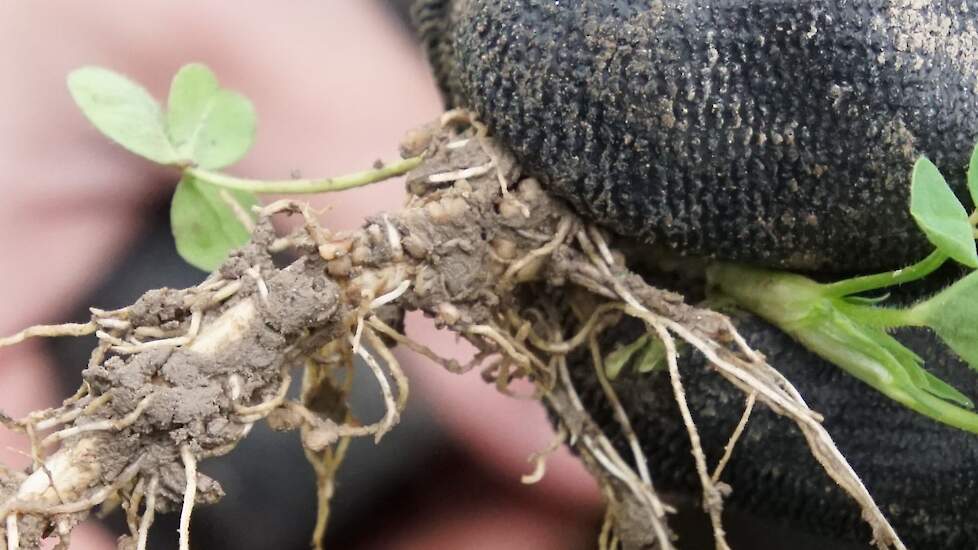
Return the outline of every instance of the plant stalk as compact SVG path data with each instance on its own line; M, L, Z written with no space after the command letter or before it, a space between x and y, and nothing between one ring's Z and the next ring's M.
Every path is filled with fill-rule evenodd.
M191 167L185 169L185 173L199 180L219 187L247 191L260 194L304 194L340 191L382 181L386 179L403 175L420 165L424 158L417 156L391 163L376 169L367 170L333 178L315 179L262 180L241 178L222 173Z

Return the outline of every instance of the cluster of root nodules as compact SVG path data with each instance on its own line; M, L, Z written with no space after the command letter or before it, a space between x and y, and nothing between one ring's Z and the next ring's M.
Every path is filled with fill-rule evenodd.
M180 547L188 548L192 506L222 497L218 483L197 473L197 461L229 452L260 419L279 429L301 429L303 445L319 479L320 515L313 541L319 546L326 521L333 476L351 436L381 436L395 425L408 397L408 383L389 347L399 343L457 373L476 368L501 391L509 392L511 380L529 379L556 419L558 434L552 446L533 457L537 468L523 479L530 484L544 474L547 453L561 444L571 445L602 486L608 502L608 518L599 538L602 548L675 548L667 517L670 508L659 499L637 436L605 375L597 335L623 315L638 317L664 345L675 396L686 422L718 548L727 548L721 517L724 487L717 481L722 465L707 465L688 407L676 359L675 337L707 356L716 371L745 392L750 407L757 401L794 420L828 473L860 503L880 548L903 546L819 421L790 384L745 344L725 316L685 304L681 296L652 287L628 269L605 233L587 224L541 189L467 112L450 112L435 123L411 134L403 145L405 156L423 154L426 160L408 176L409 200L402 210L370 217L359 231L331 232L321 227L303 204L284 200L262 208L251 244L238 251L202 284L186 290L151 290L132 306L116 311L95 310L88 324L33 327L0 343L7 346L32 336L96 334L99 338L78 393L58 408L34 413L22 419L0 418L5 426L29 434L33 464L26 473L0 469L0 532L8 550L37 547L44 536L56 535L67 548L71 528L102 503L122 503L132 532L120 541L120 548L144 549L155 512L181 510ZM579 347L590 348L594 374L614 408L631 455L623 457L582 405L568 372L567 356ZM474 344L480 352L467 366L441 358L397 329L404 310L421 310ZM377 380L388 410L371 425L355 421L347 406L353 357L360 357ZM275 235L268 219L278 213L302 216L303 226L286 236ZM287 390L295 370L303 369L301 399L287 399ZM299 259L278 269L270 256L286 250Z

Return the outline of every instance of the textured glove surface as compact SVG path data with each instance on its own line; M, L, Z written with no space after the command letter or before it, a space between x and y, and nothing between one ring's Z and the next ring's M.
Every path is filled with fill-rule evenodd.
M416 10L419 27L437 77L450 105L474 109L516 154L524 166L589 217L623 234L659 240L684 253L804 270L869 270L906 264L926 253L926 243L908 215L909 170L920 154L928 155L954 182L960 182L978 131L978 5L968 0L802 0L780 1L740 0L608 0L555 2L551 0L422 0Z
M978 511L973 498L978 486L978 437L940 424L896 403L801 347L779 330L748 314L736 315L735 322L751 344L796 385L810 407L826 416L824 425L910 549L974 549L978 540ZM807 443L794 424L761 405L757 405L721 479L733 487L728 506L777 523L840 540L868 543L871 537L868 526L861 519L857 505L827 476L808 450ZM701 487L691 459L689 439L673 398L668 373L661 371L645 375L625 374L614 385L649 457L653 481L659 491L698 495ZM744 409L745 395L713 371L699 354L686 351L680 366L691 410L701 434L709 465L715 466ZM898 337L926 360L930 370L967 394L978 395L978 377L930 334L910 331ZM600 388L594 380L588 357L578 356L572 373L596 421L615 436L622 457L630 456ZM614 341L630 341L645 329L637 321L627 321L606 334L603 348L610 350Z

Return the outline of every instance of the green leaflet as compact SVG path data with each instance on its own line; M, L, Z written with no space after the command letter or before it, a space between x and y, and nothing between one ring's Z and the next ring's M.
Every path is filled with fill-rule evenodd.
M967 267L978 268L978 251L975 244L974 232L967 213L935 165L925 157L916 162L913 172L911 192L911 213L918 225L936 248Z
M819 318L788 332L800 342L820 356L845 370L889 397L918 412L934 419L974 433L978 433L978 415L965 409L974 407L971 400L952 387L923 369L917 356L882 330L869 328L854 322L844 315L834 310L825 310Z
M622 370L640 350L646 346L649 340L649 335L643 335L632 342L621 347L613 351L604 358L604 368L607 378L612 380L616 379Z
M659 338L654 338L650 337L650 340L639 353L635 360L635 368L638 373L643 374L655 371L664 368L667 363L667 354L665 346ZM677 352L682 348L684 342L676 342Z
M950 347L974 369L978 369L978 272L973 272L930 299L914 307L910 314L920 323L931 327L946 344Z
M164 114L160 105L144 88L118 73L100 67L86 67L73 71L68 78L69 91L84 114L102 133L130 151L160 164L182 166L191 164L206 169L223 168L239 160L250 148L254 139L256 123L252 104L240 94L221 88L212 72L202 64L189 64L180 69L171 82L168 111Z
M155 100L144 88L118 73L100 67L83 67L70 73L67 80L69 90L77 105L92 124L105 135L126 149L145 158L164 165L177 164L182 160L168 138L161 108Z
M604 360L605 375L611 380L616 379L624 369L630 365L639 375L655 371L666 365L666 348L658 338L650 334L646 334L608 354Z
M173 145L183 157L191 159L195 165L205 169L219 169L234 163L245 155L252 145L256 128L255 114L251 103L241 95L225 89L221 89L215 76L207 67L201 64L190 64L182 67L172 80L168 101L167 124L168 134Z
M205 271L212 271L218 268L231 250L248 242L249 232L242 224L228 200L236 201L244 212L251 216L251 206L258 204L255 195L243 191L222 189L199 181L185 174L178 185L171 204L171 225L178 252L187 262Z

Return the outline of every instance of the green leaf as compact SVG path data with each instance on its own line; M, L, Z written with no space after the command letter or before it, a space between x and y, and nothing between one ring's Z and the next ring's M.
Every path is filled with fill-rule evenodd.
M971 156L967 175L967 181L973 205L978 209L978 146L977 144Z
M129 151L161 164L176 164L180 159L168 138L160 105L144 88L118 73L98 67L83 67L70 73L67 80L69 90L76 103L91 123L105 135Z
M967 213L934 164L923 156L915 165L913 173L911 195L911 214L932 243L940 250L957 261L969 267L978 268L978 258L972 226L969 222Z
M923 325L927 315L947 308L947 302L976 295L968 287L978 287L978 271L954 293L944 294L944 301L934 299L906 310L880 308L849 300L824 290L830 287L800 276L730 264L714 264L708 272L708 279L720 292L787 333L811 351L866 383L898 403L941 422L978 434L978 414L970 410L975 406L970 398L925 370L921 357L886 332L887 327ZM960 319L949 320L951 328L966 325L969 332L978 326L976 320ZM977 309L972 298L968 298L971 303L958 305L964 316L974 316ZM965 335L962 339L976 345L978 337Z
M955 388L921 367L920 371L925 379L918 385L929 393L941 399L955 403L969 409L974 409L974 404L972 400Z
M228 200L236 201L244 212L253 217L251 206L258 204L256 197L248 192L223 189L199 181L186 174L178 184L171 206L171 225L179 254L189 263L205 271L212 271L218 268L231 250L248 242L249 232L242 224Z
M972 401L966 396L924 369L918 356L883 330L866 326L851 319L827 304L822 304L813 309L808 323L797 326L791 334L809 349L896 401L922 414L956 427L978 434L978 415L968 410L973 407Z
M649 338L647 335L643 335L632 342L613 351L605 358L604 363L605 374L609 379L613 380L617 378L621 371L630 361L634 355L648 343Z
M172 80L168 102L167 127L171 141L183 157L191 159L197 166L207 169L217 169L225 167L239 160L251 147L255 132L255 113L249 100L234 92L220 88L217 79L207 67L201 64L190 64L181 68Z
M168 101L167 128L172 143L179 149L186 147L193 140L202 119L206 118L206 113L210 107L211 99L220 88L216 77L205 65L195 63L183 66L174 76L171 83Z
M922 323L932 328L940 338L974 369L978 369L978 272L973 272L930 299L913 308L913 315Z
M635 361L636 371L643 374L659 370L667 365L667 358L665 346L659 338L651 338L647 344L639 353ZM682 342L677 342L677 347L682 345Z
M917 388L946 401L952 402L967 408L975 408L972 400L955 388L923 368L924 361L922 358L893 337L882 330L867 327L865 332L870 339L890 356L904 371L913 385Z

